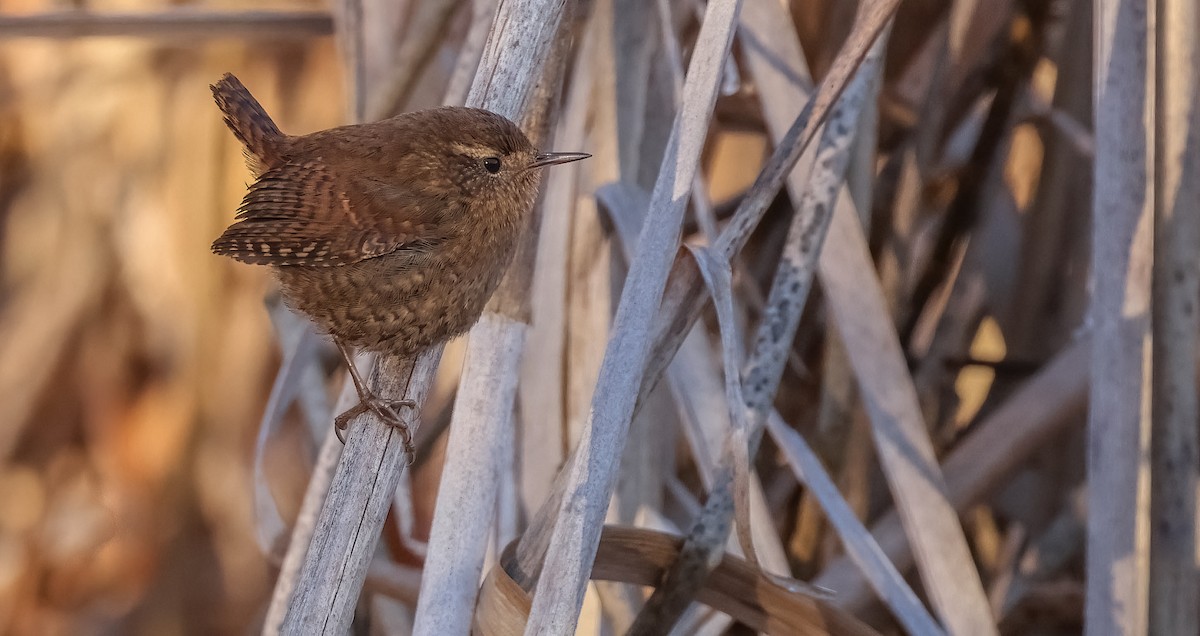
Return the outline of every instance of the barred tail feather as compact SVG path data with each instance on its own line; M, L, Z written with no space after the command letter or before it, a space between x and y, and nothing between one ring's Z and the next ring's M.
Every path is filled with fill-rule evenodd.
M277 165L280 157L279 143L285 137L262 106L235 76L227 73L216 83L211 86L215 101L223 114L225 123L244 146L252 167L258 173Z

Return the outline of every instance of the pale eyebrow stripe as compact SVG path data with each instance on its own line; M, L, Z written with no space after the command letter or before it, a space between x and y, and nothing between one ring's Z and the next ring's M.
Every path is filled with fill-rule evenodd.
M459 142L452 142L450 145L455 152L472 156L480 156L495 155L499 153L498 149L490 148L485 146L464 144Z

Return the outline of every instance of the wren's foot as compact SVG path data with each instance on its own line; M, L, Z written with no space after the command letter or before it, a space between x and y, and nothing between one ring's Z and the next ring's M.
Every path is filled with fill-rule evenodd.
M344 433L353 419L369 410L379 416L383 423L396 429L400 434L407 454L411 463L414 451L411 432L409 426L397 413L398 409L405 407L416 408L416 403L412 400L405 399L399 400L386 400L372 393L360 396L360 401L354 406L336 417L334 421L336 433L339 440L345 443Z
M375 412L384 423L394 428L400 433L409 464L413 462L415 451L409 426L397 415L397 410L402 407L418 408L416 402L410 399L392 400L385 400L370 390L358 372L350 352L340 340L334 338L333 340L345 362L360 399L359 403L335 418L335 431L340 441L345 444L344 431L348 430L350 421L368 410Z

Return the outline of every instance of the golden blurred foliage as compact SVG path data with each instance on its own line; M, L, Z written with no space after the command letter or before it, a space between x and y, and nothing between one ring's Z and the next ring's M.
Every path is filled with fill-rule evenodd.
M221 122L207 86L224 72L236 72L268 103L284 130L307 131L341 123L345 99L332 37L287 39L249 36L162 39L141 37L5 38L0 47L0 367L0 631L25 634L134 633L243 633L259 622L274 574L254 540L249 469L254 435L279 355L263 301L267 272L211 256L207 245L229 220L248 177L239 149ZM89 2L95 11L141 11L167 8L158 2ZM56 10L57 2L0 1L4 14ZM275 3L270 9L321 9L316 3Z

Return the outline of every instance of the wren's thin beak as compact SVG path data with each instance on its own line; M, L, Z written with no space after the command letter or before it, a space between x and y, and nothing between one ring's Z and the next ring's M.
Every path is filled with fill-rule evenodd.
M551 152L547 153L540 153L536 155L533 162L526 167L530 169L571 162L582 160L591 157L589 153L567 152Z

